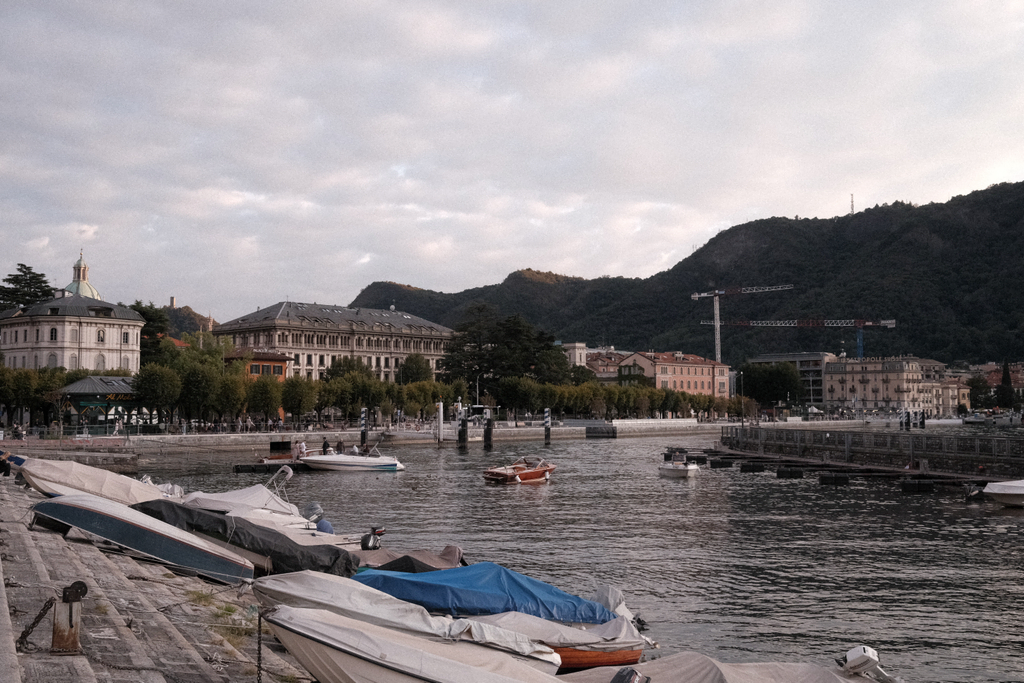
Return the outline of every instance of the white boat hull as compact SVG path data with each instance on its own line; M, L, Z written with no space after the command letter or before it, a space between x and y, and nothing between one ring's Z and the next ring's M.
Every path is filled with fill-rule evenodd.
M31 508L35 514L82 530L165 563L190 569L203 576L228 583L253 579L253 564L232 551L207 542L199 537L158 520L120 503L89 494L60 495L37 503Z
M1016 480L1018 481L996 482L989 483L983 490L984 495L1006 506L1015 507L1024 507L1024 480Z
M671 478L689 478L696 477L700 467L694 464L677 465L671 463L667 463L659 466L659 475Z
M341 454L329 454L327 455L316 455L303 457L301 461L313 469L337 471L403 471L406 467L396 459L382 456L368 456Z

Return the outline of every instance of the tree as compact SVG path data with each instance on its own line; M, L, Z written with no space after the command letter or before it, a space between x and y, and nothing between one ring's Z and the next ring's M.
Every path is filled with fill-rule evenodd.
M221 380L222 369L207 363L192 361L184 364L184 368L180 372L182 387L178 402L188 418L196 417L205 420L214 404Z
M364 365L361 358L355 358L347 356L336 357L328 369L324 373L322 379L328 381L338 378L344 377L352 373L357 373L367 378L374 378L373 370Z
M227 416L233 418L237 418L245 405L248 385L251 380L246 372L246 362L234 361L227 367L219 385L217 395L214 402L215 409L221 417Z
M985 409L994 407L994 396L992 391L985 376L979 374L969 378L964 382L970 388L970 403L973 409Z
M160 423L166 421L164 413L172 408L177 403L182 387L181 379L172 368L151 363L141 367L132 382L132 387L139 405L150 410L151 415L155 412Z
M150 301L148 305L137 300L129 307L144 317L145 323L141 331L140 348L140 366L157 360L160 355L160 346L161 340L167 333L170 322L166 311L162 308L157 307Z
M276 415L281 406L282 392L282 384L272 375L260 375L256 381L249 385L247 405L249 411L263 414L268 423L272 414Z
M44 274L37 273L29 266L19 263L17 267L17 273L9 275L3 281L7 286L0 286L0 310L26 306L53 298L53 288L48 282Z
M743 394L763 405L775 405L781 402L797 401L804 397L804 387L798 371L795 364L789 362L767 363L748 363L740 366L739 370L743 375Z
M515 315L499 320L489 306L480 305L471 308L464 323L458 326L439 365L445 380L449 382L461 379L478 394L476 398L481 402L485 394L496 395L501 379L520 377L530 378L540 383L563 384L569 382L571 376L567 358L560 348L554 345L554 337L535 328L520 315Z
M1015 395L1012 383L1012 378L1008 361L1004 360L1001 382L995 389L995 400L998 407L1005 409L1012 409L1015 399Z
M315 408L317 404L318 392L319 394L317 383L304 377L293 375L285 380L281 389L281 405L286 413L291 413L294 423L298 423L302 416Z
M433 380L433 372L427 359L422 354L414 353L408 356L399 368L396 379L401 384L409 384L417 382L428 382Z

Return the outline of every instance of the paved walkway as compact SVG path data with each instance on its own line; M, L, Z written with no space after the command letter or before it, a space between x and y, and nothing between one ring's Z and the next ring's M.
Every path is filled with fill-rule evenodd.
M5 589L0 595L0 680L10 683L131 683L226 683L257 680L257 608L250 592L239 596L237 588L209 583L194 577L176 576L161 565L135 560L98 540L92 541L79 531L72 531L67 538L41 528L30 529L30 506L43 497L16 484L14 477L0 478L0 573ZM82 602L81 655L51 654L53 612L52 608L29 634L19 653L15 642L37 616L50 596L60 600L61 590L76 581L84 581L89 590ZM262 656L262 681L302 682L312 679L264 629Z

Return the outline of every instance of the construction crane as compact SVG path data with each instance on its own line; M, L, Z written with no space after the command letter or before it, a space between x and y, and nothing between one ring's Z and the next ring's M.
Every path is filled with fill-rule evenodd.
M709 298L713 297L714 303L715 346L715 361L721 363L721 344L719 304L719 297L725 295L755 293L793 289L793 285L789 285L747 287L737 287L692 294L691 299L696 301L702 298Z
M774 320L752 321L720 322L717 318L713 321L709 320L701 320L702 325L715 325L717 330L720 325L758 327L855 327L857 331L857 358L863 358L863 328L868 327L876 327L893 328L897 325L895 320L882 320L874 321L854 319L820 320Z

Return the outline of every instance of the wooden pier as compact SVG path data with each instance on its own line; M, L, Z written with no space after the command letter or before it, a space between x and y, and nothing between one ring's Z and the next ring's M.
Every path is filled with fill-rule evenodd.
M891 472L942 477L979 482L1024 479L1024 437L996 435L958 435L924 431L904 432L861 430L805 430L752 426L746 427L730 426L722 429L721 445L733 453L754 455L777 460L791 460L843 469L874 469Z

